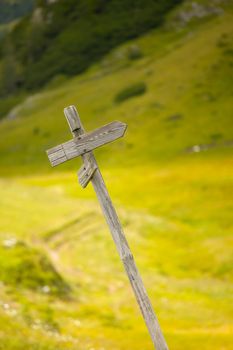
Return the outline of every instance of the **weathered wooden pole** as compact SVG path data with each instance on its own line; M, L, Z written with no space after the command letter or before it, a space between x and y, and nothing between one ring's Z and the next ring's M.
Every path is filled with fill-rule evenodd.
M154 345L156 350L168 350L168 348L156 316L136 266L135 262L116 212L111 200L102 176L92 151L93 149L123 136L127 125L119 122L114 122L94 131L90 133L85 133L75 106L66 107L64 112L71 131L74 137L74 139L47 151L48 156L52 165L54 166L80 155L83 160L83 165L78 173L79 181L82 187L86 187L91 180L96 193L106 220L109 227L118 252L123 264L131 284Z

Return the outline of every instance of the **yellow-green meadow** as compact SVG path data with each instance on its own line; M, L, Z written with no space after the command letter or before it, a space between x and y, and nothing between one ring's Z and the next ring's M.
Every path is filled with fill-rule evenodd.
M231 350L233 342L232 233L233 228L232 211L233 159L232 155L233 135L232 110L232 55L233 19L232 6L228 5L222 15L196 21L178 29L167 18L168 25L118 47L84 73L74 78L57 77L39 92L25 98L0 124L0 282L0 349L65 350L101 350L152 349L152 345L132 292L91 186L84 190L78 185L77 172L82 162L76 159L51 170L45 150L71 138L63 112L64 106L76 105L86 129L91 130L115 120L129 124L124 138L94 151L122 223L143 279L171 350L195 349L210 350L214 349ZM130 60L127 53L133 46L140 49L141 58Z

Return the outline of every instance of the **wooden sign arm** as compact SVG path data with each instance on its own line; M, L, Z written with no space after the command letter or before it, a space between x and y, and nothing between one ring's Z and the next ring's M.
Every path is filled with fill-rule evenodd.
M114 241L128 277L141 310L143 316L152 339L152 341L156 350L168 350L168 347L164 338L159 324L154 312L150 301L141 279L125 236L116 212L111 200L102 176L94 156L92 152L81 155L84 162L84 167L88 165L91 161L94 171L90 178L100 203L104 215L111 232ZM83 134L84 130L77 112L75 106L70 106L64 110L65 115L72 133L76 137Z
M128 125L120 122L116 121L111 123L97 129L89 133L85 133L79 136L75 137L71 140L61 144L46 151L49 159L52 166L58 165L81 155L89 152L93 150L117 139L123 136ZM72 133L75 134L75 132Z

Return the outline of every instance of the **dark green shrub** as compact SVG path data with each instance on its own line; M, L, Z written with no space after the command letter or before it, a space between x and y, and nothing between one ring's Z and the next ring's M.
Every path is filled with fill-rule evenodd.
M68 286L46 256L38 250L30 247L24 243L13 238L11 238L3 241L0 247L0 280L6 284L11 285L18 288L19 287L27 288L58 296L65 296L69 290Z
M211 140L215 142L220 140L221 138L222 140L223 135L220 133L215 133L210 135Z
M134 84L120 91L115 97L114 101L117 103L119 103L131 98L137 96L144 94L146 92L147 88L146 84L144 82L141 82Z

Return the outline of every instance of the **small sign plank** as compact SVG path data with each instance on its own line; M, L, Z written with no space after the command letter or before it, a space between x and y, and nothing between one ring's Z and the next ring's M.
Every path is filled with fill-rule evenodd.
M58 165L66 161L91 151L96 148L106 144L115 140L123 136L126 130L127 126L126 124L118 121L116 121L99 128L92 132L84 134L74 138L74 139L52 148L47 151L48 157L52 166Z
M89 156L85 161L78 173L78 177L80 185L84 188L86 187L92 178L95 171L96 171L97 167L97 165L95 161L93 161L93 157Z

